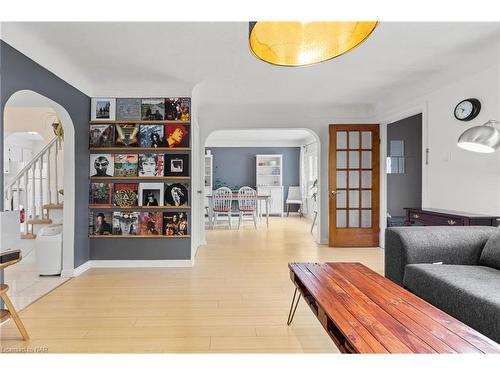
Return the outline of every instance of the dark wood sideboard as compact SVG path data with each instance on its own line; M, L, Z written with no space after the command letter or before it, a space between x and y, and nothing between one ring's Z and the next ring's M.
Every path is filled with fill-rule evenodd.
M442 226L498 226L500 223L500 216L493 216L476 214L437 209L405 208L406 212L406 216L405 225Z

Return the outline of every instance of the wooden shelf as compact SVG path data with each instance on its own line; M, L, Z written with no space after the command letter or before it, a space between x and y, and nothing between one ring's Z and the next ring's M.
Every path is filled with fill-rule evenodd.
M126 152L134 151L148 152L150 153L160 152L170 151L168 152L185 151L191 151L191 147L179 147L175 148L163 147L154 148L146 147L122 147L116 146L114 147L90 147L89 150L92 151L111 151L117 152L128 151Z
M168 210L173 210L177 209L181 210L186 209L191 209L191 206L186 206L188 205L182 206L133 206L123 207L119 206L101 205L89 205L90 210L91 209L110 209L114 210L119 209L123 210L124 209L128 210L143 209L148 209L155 210L153 209Z
M156 238L189 238L192 236L190 235L175 236L159 235L91 235L88 237L93 238L100 238L98 239L105 238L145 238L149 239Z
M103 176L99 177L95 176L96 177L90 177L90 180L136 180L140 181L145 180L189 180L190 176L184 177L186 176L180 176L176 177L170 176L160 176L140 177L136 176L126 177L113 176L107 177L109 176Z
M159 120L155 121L147 120L126 120L122 121L118 120L94 120L89 122L91 123L89 124L149 124L153 125L154 124L188 124L188 126L191 122L190 120L186 121L176 120Z

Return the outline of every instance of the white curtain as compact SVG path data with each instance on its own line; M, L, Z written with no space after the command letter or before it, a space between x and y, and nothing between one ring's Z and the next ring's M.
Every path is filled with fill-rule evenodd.
M306 157L307 151L307 146L300 146L300 169L299 178L300 188L302 200L302 206L303 214L307 216L309 209L307 203L308 191L307 182L308 164L307 155Z

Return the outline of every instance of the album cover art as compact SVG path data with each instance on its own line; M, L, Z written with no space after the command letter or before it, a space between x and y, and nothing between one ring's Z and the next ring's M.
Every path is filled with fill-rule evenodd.
M164 119L165 109L165 102L163 98L150 98L148 99L142 99L141 106L141 116L142 120L153 121L160 121Z
M90 154L90 177L112 177L114 174L114 159L112 154Z
M138 159L138 177L152 177L157 176L161 177L164 173L164 154L139 154Z
M112 147L114 144L114 136L115 134L114 125L110 124L91 124L89 134L89 147Z
M141 119L141 99L127 98L117 98L116 101L116 119L119 121L132 121Z
M141 124L140 126L139 143L140 147L146 147L150 148L165 147L164 130L164 125L149 125Z
M183 124L166 124L165 127L164 138L165 136L164 146L167 147L172 148L185 147L189 147L190 141L188 126Z
M91 98L91 121L108 120L115 120L115 110L116 100L113 98Z
M184 97L186 98L165 98L165 120L173 121L177 120L186 121L190 121L190 98Z
M126 147L137 147L139 142L138 140L139 130L139 124L115 124L115 146Z
M179 236L188 234L188 222L187 213L183 212L165 212L163 215L164 234L170 236Z
M93 221L92 226L91 235L109 235L113 234L112 225L112 212L91 212Z
M139 205L148 207L153 206L164 206L164 185L161 181L160 183L139 183Z
M112 230L114 235L137 235L138 219L138 212L126 212L120 211L118 212L113 212L113 228Z
M189 154L165 154L165 171L164 176L189 176Z
M114 154L114 159L115 177L134 177L138 175L138 154Z
M138 204L138 183L114 183L114 206L126 207L137 206Z
M138 235L162 235L162 222L163 220L161 212L139 212L139 226Z
M174 206L182 206L188 204L188 183L173 183L171 184L167 184L165 189L165 193L164 197L165 205Z
M113 183L108 183L92 182L90 185L90 191L89 195L90 199L89 204L94 205L107 205L112 206L113 187Z

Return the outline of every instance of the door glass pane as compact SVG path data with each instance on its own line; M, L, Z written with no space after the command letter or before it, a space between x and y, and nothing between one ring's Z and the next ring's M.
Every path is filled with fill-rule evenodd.
M337 149L347 149L347 132L343 131L339 131L336 133L337 139Z
M337 161L337 168L340 169L346 169L347 167L347 152L345 151L337 151L337 157L336 155Z
M337 185L337 189L342 188L347 188L347 172L345 171L337 171L336 173Z
M361 215L361 227L364 228L371 228L372 225L371 220L372 211L370 210L362 210Z
M349 168L354 169L358 169L359 167L359 151L349 151Z
M366 149L371 149L372 147L372 133L369 131L365 131L361 133L361 148Z
M345 193L348 191L344 190L337 190L336 199L336 207L339 208L346 208L347 202L346 198L347 194Z
M372 186L372 171L362 171L361 174L361 182L362 188L371 188Z
M352 149L359 149L359 136L360 138L359 132L355 131L350 131L349 134L349 148Z
M349 171L349 188L359 188L359 171Z
M349 190L349 208L359 208L359 190Z
M371 208L371 190L363 190L361 194L362 194L361 203L361 207L364 208Z
M336 227L339 228L345 228L347 225L347 220L346 215L347 211L345 210L337 210L336 213Z
M355 228L359 227L359 210L349 210L349 222L348 227L353 228L353 227Z
M372 151L362 151L361 160L362 158L361 162L362 168L372 168Z

